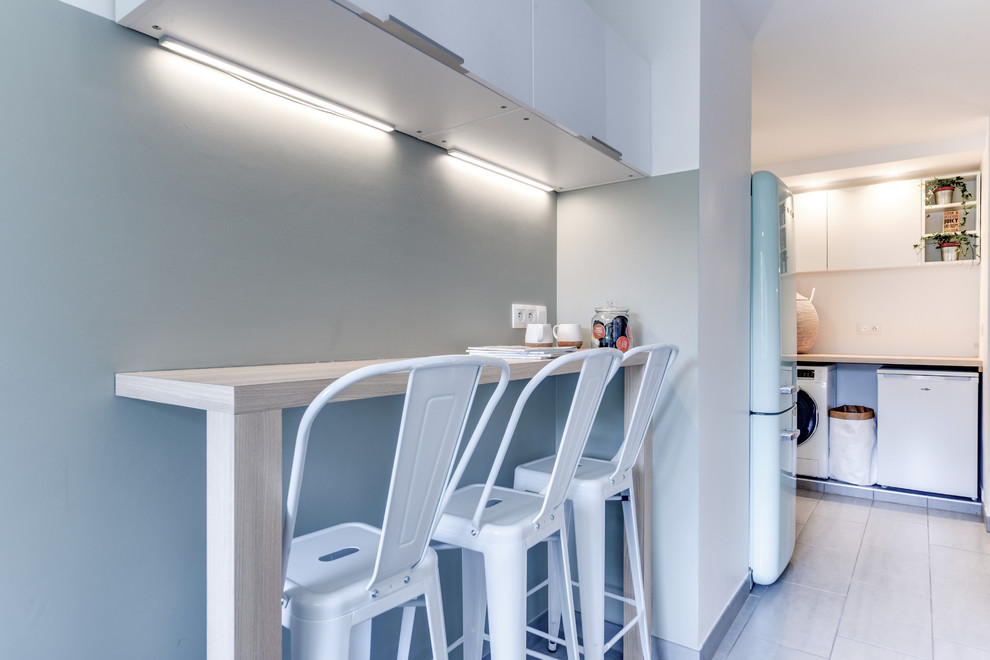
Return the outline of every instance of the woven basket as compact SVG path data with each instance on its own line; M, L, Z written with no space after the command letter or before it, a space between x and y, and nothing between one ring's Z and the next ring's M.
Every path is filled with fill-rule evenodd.
M819 329L819 318L817 312L810 299L809 299L798 293L797 296L796 313L797 321L797 353L807 353L815 343Z

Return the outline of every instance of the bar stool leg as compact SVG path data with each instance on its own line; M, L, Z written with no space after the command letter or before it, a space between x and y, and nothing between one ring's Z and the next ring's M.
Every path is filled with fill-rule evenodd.
M627 492L628 496L622 501L624 527L629 558L629 563L637 614L640 618L638 626L642 657L649 658L652 652L646 610L646 597L639 540L633 489L631 485Z
M461 551L462 561L462 582L463 656L464 660L481 660L483 649L483 639L487 598L486 594L484 557L481 553L465 549Z
M351 629L350 636L350 645L349 660L369 660L371 653L371 644L372 622L371 618L354 625Z
M604 660L604 630L605 610L604 606L605 558L605 501L601 496L574 499L573 503L580 601L581 605L584 655L586 660Z
M303 660L314 657L337 658L350 658L351 619L349 615L315 625L311 622L295 619L291 620L291 660Z
M435 660L447 658L446 647L446 634L442 606L442 599L439 578L439 573L437 569L434 574L435 579L428 584L425 591L425 602L433 656Z
M407 606L403 608L399 637L399 641L396 660L408 660L416 610L416 606Z
M522 546L500 545L484 555L484 566L488 600L489 634L492 660L525 660L526 646L526 547Z
M552 536L548 541L547 546L548 578L548 624L547 631L549 635L559 636L561 627L561 585L564 580L560 563L560 550L555 546L560 542ZM553 641L548 641L547 647L550 652L555 652L557 648L557 643Z
M565 521L558 532L558 536L561 559L560 565L563 579L560 583L562 596L564 603L564 619L565 637L568 660L578 660L579 651L578 650L579 644L575 616L575 606L572 586L572 578L570 570L570 556L568 542L567 525Z

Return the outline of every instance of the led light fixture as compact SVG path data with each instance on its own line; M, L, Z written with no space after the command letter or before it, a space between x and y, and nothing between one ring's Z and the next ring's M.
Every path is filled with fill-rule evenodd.
M254 71L168 36L162 36L159 41L162 47L193 60L212 67L266 91L312 108L359 122L386 132L395 131L394 126L385 123L260 73Z
M453 157L463 161L488 170L546 192L554 191L551 186L499 166L458 150L452 149L446 153Z

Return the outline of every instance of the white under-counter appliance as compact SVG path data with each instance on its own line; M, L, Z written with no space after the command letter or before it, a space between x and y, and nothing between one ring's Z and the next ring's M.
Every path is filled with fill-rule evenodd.
M797 382L799 389L797 396L797 415L798 427L796 471L798 475L825 479L829 478L829 409L836 407L835 364L823 365L797 364Z
M972 372L882 368L877 370L878 392L877 431L877 478L880 485L933 493L978 499L978 406L979 374Z

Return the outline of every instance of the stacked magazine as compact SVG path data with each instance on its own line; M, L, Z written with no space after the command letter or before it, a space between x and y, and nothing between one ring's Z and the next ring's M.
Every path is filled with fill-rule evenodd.
M478 355L508 359L551 359L575 351L575 347L530 347L514 345L490 346L468 347L466 352L471 355Z

